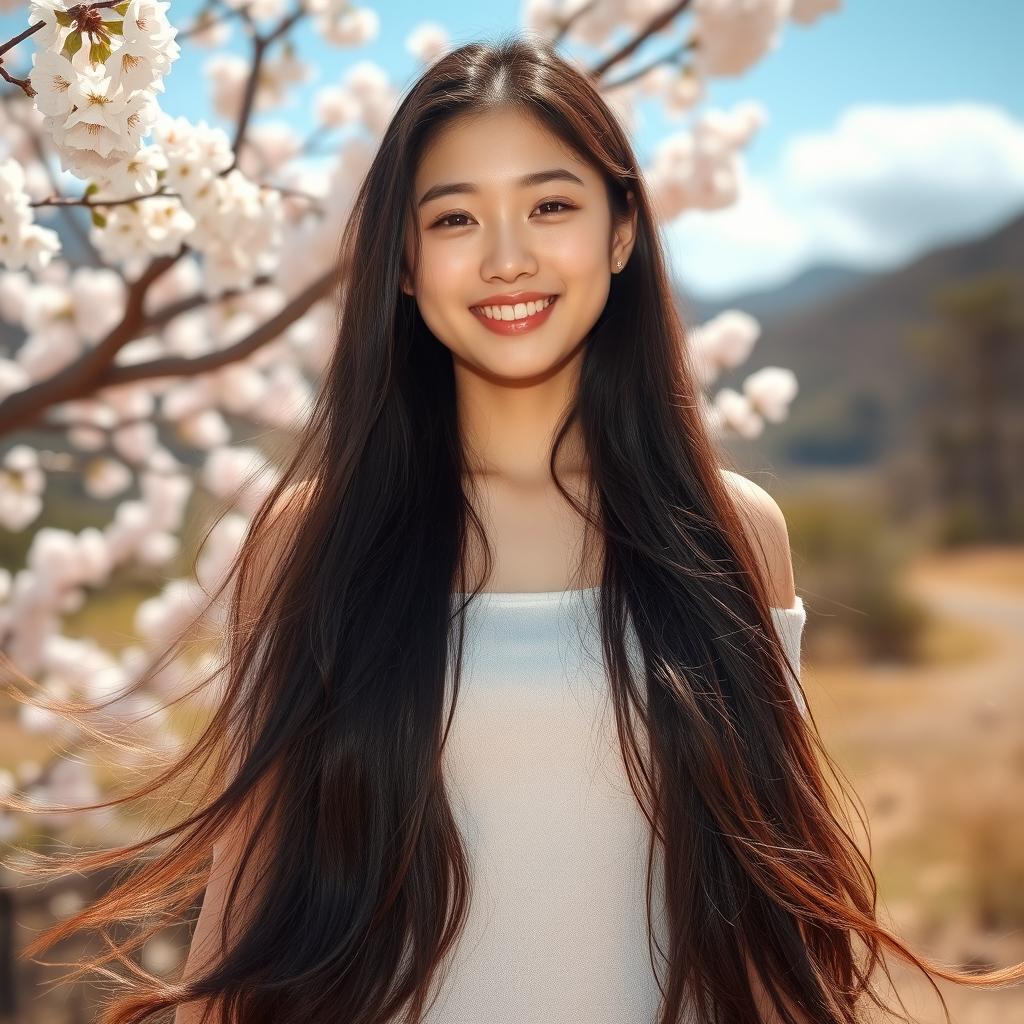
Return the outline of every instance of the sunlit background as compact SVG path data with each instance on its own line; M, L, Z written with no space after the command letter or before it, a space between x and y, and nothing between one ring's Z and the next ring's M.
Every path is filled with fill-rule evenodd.
M695 111L728 110L753 100L765 115L735 164L739 198L720 209L685 208L661 224L671 268L695 346L731 324L749 350L741 365L725 367L711 389L744 392L744 380L763 367L790 370L798 385L778 422L765 415L721 435L726 454L779 501L789 524L797 587L808 613L803 652L803 681L816 722L867 810L880 908L913 948L961 969L1004 966L1024 959L1024 346L1024 96L1018 68L1024 6L1010 0L985 3L860 0L805 24L787 20L774 44L742 75L711 77L695 110L669 110L654 87L630 104L634 145L645 169L654 167L663 142L687 130ZM252 124L309 142L290 163L315 175L327 167L352 128L324 129L320 91L343 85L359 61L402 90L417 73L431 25L456 44L523 26L527 7L502 0L485 5L453 1L429 4L376 3L380 30L360 46L335 46L307 18L288 34L307 76L293 80L280 68L280 102L256 111ZM16 959L26 935L78 906L109 879L70 879L41 889L0 868L0 1021L68 1023L91 1020L92 990L44 990L57 971ZM140 604L189 571L209 501L197 487L178 553L163 566L126 565L61 622L63 633L117 652L138 641ZM166 113L233 129L214 97L251 48L230 3L176 0L169 16L181 32L205 9L231 28L224 42L204 49L184 39L158 100ZM45 526L71 531L108 525L117 502L89 493L79 461L48 474L41 514L23 529L0 528L0 564L13 576L26 565L34 535ZM29 787L48 770L57 736L52 723L32 721L16 702L0 696L0 787ZM958 1024L1024 1022L1024 989L979 992L944 984L941 989ZM1 840L42 848L48 841L95 844L131 828L89 819L6 824ZM919 975L894 967L898 988L914 1020L927 1024L944 1019L938 1001ZM59 233L69 262L80 263L86 211L49 208L36 219ZM0 355L12 360L29 333L14 315L10 287L0 284ZM642 67L686 38L686 12L669 32L648 39L621 71ZM150 970L173 972L189 938L180 928L144 954ZM0 438L2 453L21 443L55 452L74 452L51 431L18 430ZM624 25L597 47L568 38L566 50L594 64L633 32ZM24 5L0 2L0 46L27 27ZM249 443L266 425L229 416L233 440ZM80 196L85 185L50 158L61 193ZM29 73L32 40L6 57L15 78ZM18 87L0 80L4 109L21 102ZM91 791L72 786L60 799L88 801ZM98 792L118 767L96 766ZM70 942L48 960L75 960ZM182 459L189 446L179 439L167 442Z

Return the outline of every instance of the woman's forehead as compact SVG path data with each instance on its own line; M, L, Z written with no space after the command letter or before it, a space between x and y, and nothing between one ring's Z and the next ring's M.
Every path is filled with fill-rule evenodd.
M521 112L502 110L473 116L445 126L423 151L415 176L418 195L444 177L485 187L513 186L525 175L556 167L569 169L586 184L591 171L565 144L545 126Z

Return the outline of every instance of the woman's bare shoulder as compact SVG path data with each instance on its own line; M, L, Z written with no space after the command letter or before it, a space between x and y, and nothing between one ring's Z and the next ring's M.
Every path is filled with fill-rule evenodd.
M761 486L736 472L722 468L720 470L741 515L747 534L755 553L761 556L771 591L772 606L786 609L791 608L796 602L795 581L787 521L777 501Z

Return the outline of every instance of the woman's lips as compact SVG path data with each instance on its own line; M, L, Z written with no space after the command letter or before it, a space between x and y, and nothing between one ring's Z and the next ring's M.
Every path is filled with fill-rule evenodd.
M530 316L519 319L509 320L501 320L489 318L479 309L471 307L471 312L489 329L496 334L504 336L514 336L534 330L545 322L557 302L558 296L553 296L551 301L546 307Z

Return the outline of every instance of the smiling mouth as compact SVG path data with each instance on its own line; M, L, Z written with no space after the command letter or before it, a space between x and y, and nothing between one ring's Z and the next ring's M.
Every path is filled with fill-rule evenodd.
M527 320L552 306L558 298L558 294L552 294L541 300L533 300L529 303L476 306L470 307L470 311L479 316L490 321L500 323L504 322L511 323L520 320ZM489 309L494 313L509 308L513 309L519 305L526 307L533 305L534 309L532 313L527 311L521 316L512 316L507 318L500 315L488 315L484 309Z

